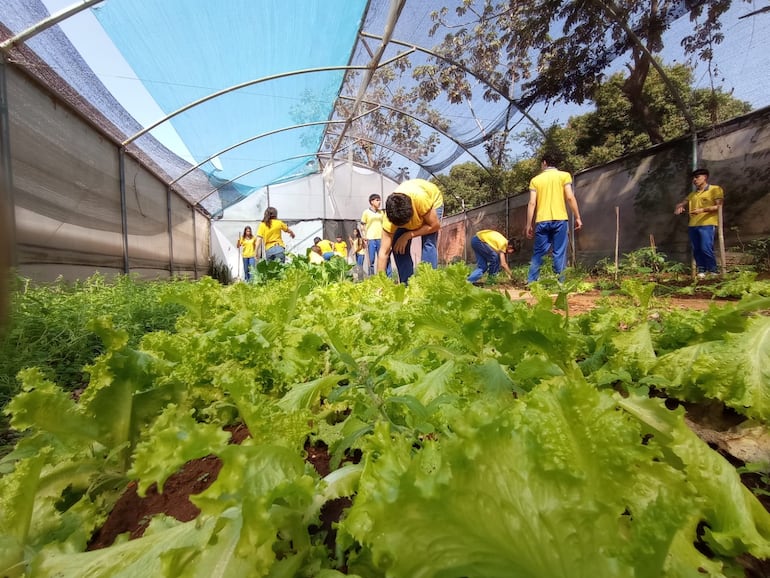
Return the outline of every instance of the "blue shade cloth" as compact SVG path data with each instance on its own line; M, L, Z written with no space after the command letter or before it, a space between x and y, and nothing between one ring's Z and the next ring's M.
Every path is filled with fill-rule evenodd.
M111 0L92 9L98 20L165 114L169 114L218 92L252 81L309 69L347 66L367 4L366 0L327 0L318 3L305 0L224 0L218 3L190 0ZM265 185L299 176L314 168L315 153L319 150L325 127L322 123L283 131L291 126L328 121L346 71L342 68L273 78L229 92L192 107L169 120L198 164L216 153L242 143L218 156L219 170L209 161L200 167L211 176L212 190L231 195L234 189L225 183L235 178L240 195L221 200L223 205Z

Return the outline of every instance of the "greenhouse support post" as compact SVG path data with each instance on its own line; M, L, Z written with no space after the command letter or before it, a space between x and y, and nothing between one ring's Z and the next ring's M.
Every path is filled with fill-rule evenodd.
M168 246L169 244L169 271L170 277L174 277L174 254L173 235L172 222L171 199L171 187L167 185L166 190L167 216Z
M10 148L10 130L9 107L6 77L7 57L3 51L0 55L0 172L2 173L0 183L0 216L4 220L0 224L6 232L7 247L0 249L8 252L8 263L13 267L17 267L15 205L13 190L12 168Z
M121 218L123 249L123 265L124 273L127 274L130 272L129 266L128 243L127 203L126 198L125 158L125 147L121 146L118 151L119 157L119 182L120 196Z

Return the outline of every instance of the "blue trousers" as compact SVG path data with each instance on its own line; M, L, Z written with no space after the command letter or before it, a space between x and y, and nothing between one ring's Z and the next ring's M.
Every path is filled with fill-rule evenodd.
M705 226L693 226L688 228L689 237L692 246L693 254L698 272L711 272L715 273L718 271L714 251L714 239L716 227L713 225Z
M500 268L500 258L498 252L494 250L491 246L484 242L474 235L471 240L471 246L477 259L477 268L468 276L468 281L473 283L477 281L487 272L491 275L498 273Z
M242 257L244 269L244 278L246 282L250 281L251 277L251 268L256 266L256 257Z
M404 254L400 254L393 252L394 260L395 260L400 282L408 284L408 280L414 273L414 263L411 254L411 238L407 243ZM438 231L421 237L422 247L421 260L430 263L433 269L438 269ZM394 246L398 238L409 231L403 228L398 228L393 235L392 242ZM436 209L440 221L443 214L443 206Z
M528 284L538 280L544 256L552 249L553 267L554 272L559 276L559 280L564 281L562 271L566 268L569 224L567 220L545 221L536 223L535 229L533 253L528 274Z

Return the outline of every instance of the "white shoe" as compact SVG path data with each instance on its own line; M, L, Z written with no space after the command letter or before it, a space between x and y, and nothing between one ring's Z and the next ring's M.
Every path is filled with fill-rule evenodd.
M697 275L698 278L701 279L705 279L706 275L704 272L699 272Z

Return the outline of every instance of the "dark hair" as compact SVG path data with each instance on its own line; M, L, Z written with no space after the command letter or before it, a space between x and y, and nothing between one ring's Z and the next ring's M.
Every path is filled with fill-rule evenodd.
M414 212L411 198L404 193L393 192L387 199L386 204L386 215L391 222L398 227L403 226L411 220Z
M249 234L253 235L253 232L251 227L249 226L245 226L243 231L243 235L241 236L245 237L246 236L246 232L248 229L249 233Z
M321 237L317 237L317 235L314 239L314 243L318 243L322 240Z
M263 222L269 227L272 220L278 218L278 213L276 207L267 207L264 213Z
M381 196L378 194L371 194L369 197L369 203L376 199L381 199Z
M696 176L705 175L708 179L709 175L709 171L707 169L703 168L699 168L693 171L692 170L691 177L695 178Z
M545 162L548 167L557 167L560 163L562 159L560 154L553 151L549 151L542 154L541 159Z

